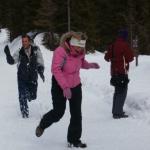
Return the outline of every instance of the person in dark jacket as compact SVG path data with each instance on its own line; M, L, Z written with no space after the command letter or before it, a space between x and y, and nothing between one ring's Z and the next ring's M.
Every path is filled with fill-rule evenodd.
M27 101L35 100L37 97L37 91L38 81L37 83L38 76L38 72L44 83L45 78L43 72L44 74L44 62L42 54L39 48L36 46L31 45L31 40L29 36L28 35L24 35L23 37L22 35L22 45L21 49L17 51L16 51L12 57L8 46L9 45L5 46L4 50L8 64L12 65L17 63L17 69L18 67L17 75L19 98L20 107L21 113L23 118L28 118L29 116L29 112L28 103Z
M106 52L104 57L106 61L111 62L111 86L112 84L115 88L115 90L113 98L113 105L112 110L113 118L116 119L123 118L127 118L128 116L123 110L123 108L127 94L129 78L128 80L129 63L132 61L133 61L134 56L132 51L127 43L128 33L126 29L122 29L118 31L118 36L115 42L109 46L107 51Z

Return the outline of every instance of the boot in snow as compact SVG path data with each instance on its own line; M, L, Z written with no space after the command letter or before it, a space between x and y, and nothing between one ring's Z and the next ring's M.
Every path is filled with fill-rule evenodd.
M86 148L87 146L87 144L85 143L83 143L80 141L76 143L70 143L69 141L68 146L68 147L72 148L73 147L82 148Z
M44 131L44 129L42 129L39 125L36 129L35 133L37 137L43 136L42 135Z

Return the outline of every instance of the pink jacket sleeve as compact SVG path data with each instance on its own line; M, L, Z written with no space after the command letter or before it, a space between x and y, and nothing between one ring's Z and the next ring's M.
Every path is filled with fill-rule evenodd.
M66 79L63 74L62 69L63 66L65 62L66 57L66 53L64 49L65 48L59 47L54 51L52 62L52 65L51 69L52 73L57 81L61 88L64 89L68 87L69 87L67 83Z
M91 63L87 62L83 57L82 62L82 66L80 66L84 69L90 69L91 67Z

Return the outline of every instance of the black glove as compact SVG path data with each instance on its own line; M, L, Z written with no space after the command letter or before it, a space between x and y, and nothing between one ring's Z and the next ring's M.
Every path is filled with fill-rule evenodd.
M44 67L43 66L39 66L38 68L38 72L40 76L44 83L45 79L44 72Z
M38 72L39 74L44 72L44 67L42 66L38 66L37 70L38 68Z
M5 54L8 56L10 56L10 51L8 45L6 45L4 49Z
M4 51L6 55L7 62L11 65L13 65L15 62L13 58L10 53L10 51L8 45L6 45L4 49Z
M43 81L44 83L45 81L45 77L43 73L41 71L39 74L41 78Z

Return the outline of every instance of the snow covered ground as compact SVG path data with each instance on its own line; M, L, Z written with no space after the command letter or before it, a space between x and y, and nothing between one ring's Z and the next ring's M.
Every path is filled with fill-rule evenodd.
M116 120L112 119L111 111L112 107L113 87L109 85L110 76L109 73L109 63L105 62L103 58L105 56L101 53L97 52L94 54L88 54L85 58L89 61L95 61L99 63L101 67L99 70L82 70L81 75L83 87L83 102L82 106L83 118L83 129L82 140L88 144L87 150L149 150L150 148L150 75L150 56L139 56L139 66L135 68L135 62L132 62L129 75L131 80L129 86L128 94L125 106L125 110L130 116L129 118ZM39 122L43 114L50 110L52 108L51 99L51 74L50 70L51 64L52 52L46 50L41 44L41 40L42 34L37 36L35 40L35 43L40 46L45 60L45 73L46 81L44 84L39 77L38 95L38 99L29 103L30 115L30 119L23 119L20 114L18 96L16 75L17 69L16 65L11 66L7 64L3 50L3 49L7 42L7 37L5 32L0 32L0 71L0 118L1 122L0 143L0 150L68 150L66 138L70 115L69 113L68 104L64 117L57 123L46 129L42 137L38 138L35 135L35 129ZM12 53L22 45L19 37L10 45Z

